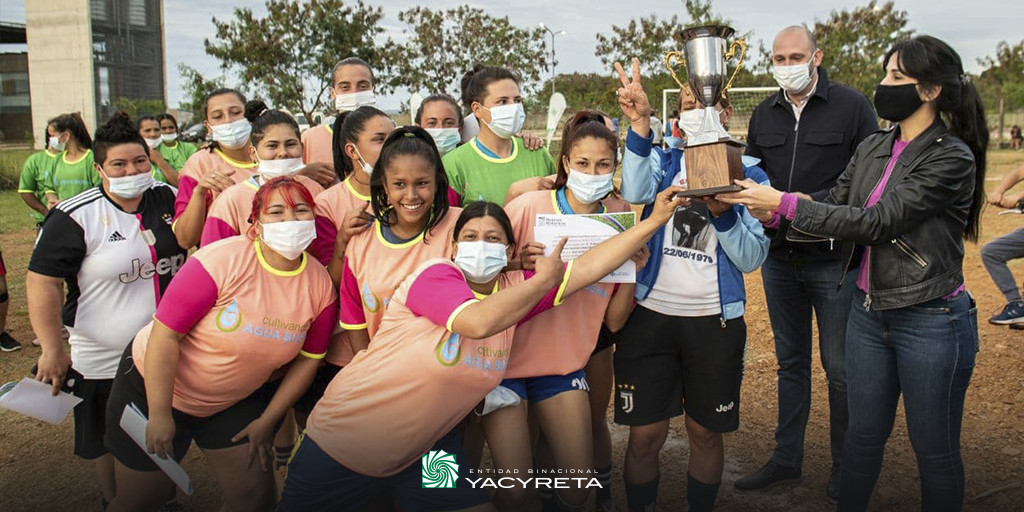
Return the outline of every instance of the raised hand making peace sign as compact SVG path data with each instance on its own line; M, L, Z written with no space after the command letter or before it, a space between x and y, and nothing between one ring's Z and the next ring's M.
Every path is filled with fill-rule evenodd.
M622 65L617 61L613 65L622 85L617 91L618 103L625 116L629 119L633 131L642 137L649 137L650 127L651 106L648 97L641 84L639 59L633 57L632 62L632 81L627 77Z

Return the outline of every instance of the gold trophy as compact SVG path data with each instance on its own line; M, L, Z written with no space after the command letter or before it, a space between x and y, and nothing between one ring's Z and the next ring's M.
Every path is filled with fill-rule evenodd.
M676 51L666 52L664 64L682 91L703 107L705 114L701 128L692 140L687 140L684 153L688 191L678 194L682 196L697 197L741 190L733 181L744 177L741 159L744 145L730 136L721 125L718 114L714 107L727 93L741 68L746 52L745 39L738 38L729 45L726 40L734 34L734 29L726 26L702 26L682 30L680 37L684 44L683 52ZM672 64L675 59L681 62L686 69L689 91L678 78ZM726 61L735 56L739 49L736 68L727 82Z

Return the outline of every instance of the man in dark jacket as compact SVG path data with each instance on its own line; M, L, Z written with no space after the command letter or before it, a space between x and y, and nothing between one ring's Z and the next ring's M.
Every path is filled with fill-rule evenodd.
M828 380L832 466L826 492L834 500L838 495L838 468L848 420L844 358L845 327L850 305L852 286L836 287L842 277L839 244L832 241L799 243L786 241L785 224L773 240L770 254L761 271L778 361L778 424L775 434L776 446L770 461L756 472L735 482L738 490L755 490L801 478L805 430L811 408L812 310L817 319L821 360ZM779 32L773 44L773 74L781 90L763 101L751 114L746 153L760 159L773 187L817 200L825 198L862 140L878 128L876 116L866 96L829 79L821 64L823 55L813 34L803 26L791 26Z

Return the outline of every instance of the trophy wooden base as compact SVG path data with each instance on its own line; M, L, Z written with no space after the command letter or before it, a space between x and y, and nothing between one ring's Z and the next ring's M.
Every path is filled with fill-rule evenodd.
M684 150L687 184L688 190L676 195L687 197L698 197L742 190L740 186L734 184L734 180L742 180L744 176L742 162L743 144L730 138L715 142L691 146L687 145Z

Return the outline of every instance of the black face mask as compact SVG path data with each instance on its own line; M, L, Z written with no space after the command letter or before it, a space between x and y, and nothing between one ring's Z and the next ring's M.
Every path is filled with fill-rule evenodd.
M907 118L917 111L923 103L919 96L917 89L917 84L908 84L896 86L883 85L879 84L876 88L874 95L874 103L877 114L882 118L894 122L899 122Z

